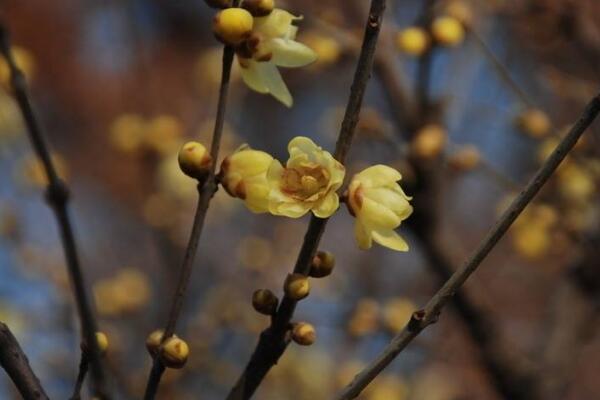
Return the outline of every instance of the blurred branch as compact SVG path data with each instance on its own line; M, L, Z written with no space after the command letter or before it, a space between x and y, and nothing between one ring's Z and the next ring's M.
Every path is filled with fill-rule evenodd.
M31 369L27 358L16 339L10 330L4 323L0 322L0 364L5 370L17 388L23 398L29 400L38 400L49 399L38 379Z
M222 73L217 111L210 152L213 162L208 177L198 185L199 196L192 228L179 276L178 283L162 339L163 343L173 335L179 318L193 269L193 265L204 223L211 199L217 189L218 185L216 174L216 166L223 132L231 71L234 55L234 49L230 46L225 46L223 51L222 68ZM149 400L154 399L165 367L159 357L155 356L145 392L144 399ZM239 5L239 0L234 2L233 7Z
M73 394L71 395L70 400L81 400L81 392L82 386L86 376L89 366L89 360L86 352L82 351L77 379L73 390Z
M97 326L90 302L87 296L83 274L81 269L73 230L68 211L69 190L65 182L60 179L53 164L41 127L38 122L30 100L26 79L16 64L12 52L8 32L4 24L0 21L0 50L7 61L11 75L11 81L15 96L24 120L34 149L43 166L48 182L46 193L46 200L54 211L59 226L71 283L74 293L84 340L90 345L90 356L92 376L92 389L95 395L102 399L109 398L105 386L105 380L100 359L96 336Z
M456 271L437 293L430 300L423 309L415 312L407 325L376 358L362 371L353 380L335 399L352 399L359 395L366 386L405 349L408 344L426 328L437 321L441 311L474 272L541 188L551 176L562 161L572 149L582 134L592 123L600 111L600 94L591 100L576 123L522 191L505 211L474 252L466 261L460 269Z
M290 324L297 302L285 295L273 318L270 326L261 333L258 343L250 360L241 376L226 399L233 400L249 399L254 393L268 372L277 362L286 349L290 341L289 334ZM386 0L372 0L366 25L362 46L352 84L348 102L336 145L334 156L339 162L343 164L351 145L359 118L363 97L372 71L376 47L386 4ZM327 219L322 219L312 216L293 272L308 276L311 262L318 248L321 237L325 229Z

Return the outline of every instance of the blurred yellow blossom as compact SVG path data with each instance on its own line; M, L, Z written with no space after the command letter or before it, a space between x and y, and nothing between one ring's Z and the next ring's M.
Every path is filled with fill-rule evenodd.
M147 124L143 139L143 143L150 149L162 155L170 155L178 151L182 141L183 125L179 119L170 115L159 115L150 120Z
M568 162L563 168L558 170L557 173L558 187L561 194L568 200L579 204L584 203L590 200L596 190L596 184L592 175L585 168L581 167L573 162Z
M413 56L420 56L427 50L430 40L428 33L422 27L407 27L396 34L396 44L399 50L404 53Z
M465 34L464 28L460 21L453 17L449 16L440 16L434 20L431 26L431 32L437 43L443 46L457 46L463 41Z
M35 154L30 154L24 159L22 161L19 165L18 171L20 172L20 177L23 182L33 186L42 187L46 186L48 182L47 176L43 164ZM68 168L65 160L60 154L52 154L51 159L58 175L62 179L68 179Z
M409 389L407 383L402 379L391 374L381 374L365 391L365 400L403 400L408 398Z
M323 35L316 32L310 32L302 36L302 40L309 48L313 49L317 56L317 59L315 63L316 66L326 66L334 64L339 60L342 53L342 47L340 43L332 37Z
M480 164L481 160L481 154L475 145L465 145L449 156L448 163L450 167L457 171L467 171L471 170L475 168Z
M16 64L23 73L29 82L32 80L35 72L35 61L31 52L26 48L18 46L13 46L11 50ZM0 84L6 91L10 90L10 70L8 64L4 58L0 56Z
M546 254L552 245L552 228L557 224L559 217L557 211L552 207L545 204L533 204L526 208L515 222L511 231L511 235L512 243L518 253L527 258L532 259L536 259Z
M106 316L115 316L138 311L148 303L151 295L151 289L149 280L146 274L137 269L128 267L121 270L113 277L100 280L95 283L93 287L93 293L99 314Z
M137 114L129 113L118 115L118 117L110 124L110 143L117 149L124 152L131 152L138 149L142 142L146 123L143 117Z
M290 156L284 168L277 159L272 161L267 174L270 188L269 195L269 210L272 214L296 218L303 216L310 210L316 216L320 218L328 218L339 208L339 198L336 192L343 183L345 172L344 166L334 159L332 155L316 145L313 141L306 137L296 137L289 142L288 149Z
M401 331L411 318L412 314L417 308L415 304L410 299L397 297L399 298L392 298L385 303L383 310L383 322L386 328L390 330L393 334Z
M456 19L466 26L470 26L472 23L474 18L473 11L470 5L466 1L462 0L449 0L444 6L444 10L445 14Z
M429 160L437 157L441 154L445 147L447 142L447 132L443 127L437 124L428 124L421 128L415 135L411 143L411 151L414 156L424 159Z
M375 165L364 170L353 177L348 188L348 206L351 213L356 217L355 226L355 235L358 246L362 249L370 249L373 240L381 245L397 251L408 251L408 244L394 231L412 212L412 207L409 203L410 198L403 191L398 183L401 179L401 174L393 168L383 165Z
M359 300L348 322L347 329L350 335L358 337L373 333L379 329L379 319L380 311L379 304L374 299L368 298L364 298Z
M530 108L523 111L517 118L516 122L519 129L524 133L534 138L541 138L549 134L552 126L548 116L541 110L533 108Z

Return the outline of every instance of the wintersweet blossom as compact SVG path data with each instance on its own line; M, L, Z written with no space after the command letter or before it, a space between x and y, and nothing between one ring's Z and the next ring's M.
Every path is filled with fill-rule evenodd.
M310 139L306 137L296 137L289 142L288 149L290 156L285 167L277 160L273 160L267 173L267 177L270 187L268 199L270 213L294 218L298 218L304 215L310 210L316 216L320 218L328 218L339 208L339 198L336 192L342 184L345 174L345 167L335 159L331 154L319 147Z
M263 213L269 210L268 196L269 192L269 185L267 181L267 172L273 160L272 156L265 152L252 149L247 145L244 145L239 148L231 155L225 158L221 166L220 178L223 186L230 195L244 200L245 204L252 212L259 213Z
M293 25L293 21L301 19L282 9L275 8L268 16L254 18L253 31L251 37L243 44L237 48L237 54L243 80L251 89L264 94L270 94L289 108L293 105L293 99L279 72L278 67L284 67L293 68L305 66L313 62L317 59L316 53L304 44L295 41L298 28Z
M355 226L355 236L360 249L370 249L373 240L381 245L397 251L408 251L408 245L402 237L394 231L412 212L412 207L409 203L410 198L403 191L398 183L401 178L401 174L393 168L383 165L375 165L364 170L354 176L351 181L348 190L348 206L351 213L356 217Z

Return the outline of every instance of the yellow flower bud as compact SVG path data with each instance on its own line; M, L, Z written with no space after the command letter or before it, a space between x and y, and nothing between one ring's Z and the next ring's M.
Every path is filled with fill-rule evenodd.
M242 7L250 12L253 16L258 17L263 17L269 15L273 11L275 4L274 0L244 0Z
M295 274L288 274L284 284L284 291L286 295L293 300L297 301L307 297L310 291L310 286L308 278L301 274Z
M528 109L519 115L516 121L517 125L522 132L534 138L541 138L547 135L551 129L551 123L547 115L542 111L538 109Z
M404 53L414 56L420 56L427 50L430 41L428 33L423 29L419 27L409 27L397 33L396 42L398 49Z
M232 0L205 0L205 1L209 7L223 9L231 7L232 2L230 1Z
M105 354L108 349L109 343L108 338L106 334L100 331L98 331L95 335L97 343L98 349L101 355ZM86 353L89 351L89 347L87 345L87 341L83 340L80 347L83 352Z
M429 160L438 157L444 149L447 141L447 134L444 128L436 124L431 124L425 126L418 131L411 144L411 150L414 156L423 159Z
M273 293L273 292L267 289L260 289L253 292L252 302L254 309L258 312L265 315L273 315L277 308L279 300Z
M212 158L205 147L201 143L192 141L184 144L180 150L178 156L179 167L187 175L198 180L202 180L207 176L210 171L210 167L212 163Z
M240 8L229 8L219 12L214 18L213 23L213 30L217 38L226 44L234 46L240 44L245 40L249 38L252 32L254 19L252 15L247 10Z
M160 357L163 364L167 367L171 368L178 369L183 367L187 361L189 354L189 347L185 341L175 336L170 337L172 338L167 339L161 349L160 353Z
M315 342L316 338L316 331L313 325L303 322L301 322L294 325L292 332L292 338L296 343L300 345L307 346L311 345Z
M155 356L158 352L164 335L164 332L161 328L150 333L146 340L146 347L151 356Z
M272 156L265 152L251 149L248 145L243 145L231 155L225 158L221 165L220 178L221 184L230 195L244 200L245 204L252 212L259 213L263 213L268 211L268 201L269 187L267 179L267 172L273 160Z
M318 251L316 255L313 258L311 265L309 274L311 277L320 278L325 277L331 274L335 266L335 257L332 253L324 251Z
M465 35L464 28L460 21L453 17L449 16L443 16L435 19L432 24L431 28L432 34L436 42L444 46L455 46L459 44L463 41Z
M481 160L481 155L479 151L474 145L468 145L463 147L455 153L450 156L448 160L448 164L456 171L466 171L471 170L477 167Z

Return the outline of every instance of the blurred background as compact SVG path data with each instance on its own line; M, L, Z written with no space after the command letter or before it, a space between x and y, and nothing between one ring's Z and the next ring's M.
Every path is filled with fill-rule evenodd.
M389 1L376 63L347 167L350 173L379 162L394 166L403 173L403 186L414 199L415 213L399 230L412 247L408 254L377 247L360 252L352 234L353 219L343 207L329 222L321 248L335 253L338 264L332 276L312 281L311 295L299 305L295 320L314 324L319 339L312 347L291 346L257 392L256 399L329 399L381 350L477 244L512 197L522 187L600 87L600 3L593 0L542 0L434 1ZM194 181L179 172L175 154L184 140L198 140L209 146L216 107L222 48L210 30L214 11L201 0L54 0L3 0L0 9L11 32L16 56L31 85L33 99L61 174L73 189L72 214L87 283L95 301L101 329L108 334L111 345L107 360L117 399L141 398L151 363L143 342L149 332L164 325L192 221L196 197ZM599 272L598 182L600 177L599 124L595 123L557 174L483 264L437 323L425 332L370 386L361 399L529 399L534 392L546 399L600 399ZM285 275L292 270L308 221L253 214L221 189L212 200L178 334L189 342L192 352L186 369L168 371L159 390L159 399L222 399L244 367L268 318L255 313L250 302L254 289L267 288L280 295ZM33 154L17 107L7 87L6 64L0 65L0 320L12 328L51 398L69 397L79 363L78 325L55 222L43 199L44 175ZM246 142L285 161L287 141L298 135L309 136L326 149L333 150L349 92L366 12L367 1L277 1L277 5L301 16L299 40L313 48L321 58L310 67L283 72L296 104L289 110L272 98L249 91L234 68L222 157ZM449 16L462 23L465 36L451 46L436 46L424 55L417 54L402 36L406 28L419 25L426 29L439 16ZM0 398L19 398L10 380L0 373Z

